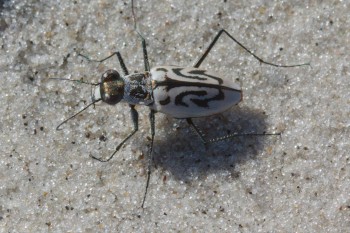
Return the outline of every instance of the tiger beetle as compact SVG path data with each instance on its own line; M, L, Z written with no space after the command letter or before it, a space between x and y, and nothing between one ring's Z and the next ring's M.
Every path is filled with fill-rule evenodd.
M149 185L153 158L152 152L155 133L155 112L161 112L178 119L185 119L194 132L198 135L203 144L213 143L231 138L249 135L250 136L280 135L280 133L242 134L237 133L229 134L225 136L207 140L204 135L193 122L193 118L205 117L220 113L229 109L233 106L239 103L242 99L242 91L239 85L230 80L224 79L220 76L210 71L200 68L200 66L219 39L224 33L232 40L261 63L277 67L295 67L309 65L311 63L307 63L292 65L281 65L268 62L260 58L248 49L224 29L220 30L211 42L202 55L194 65L189 67L171 66L170 65L150 67L147 52L146 41L137 28L133 0L131 2L132 14L134 22L134 29L141 40L143 53L144 66L145 72L130 74L121 55L118 51L103 59L99 60L94 60L82 54L77 54L89 61L100 63L116 55L124 75L120 75L118 71L114 70L108 70L102 74L100 83L91 83L78 80L59 78L54 79L73 81L90 85L95 86L92 96L92 102L81 110L58 125L56 129L59 131L61 126L94 104L101 101L111 105L115 105L122 101L128 103L130 108L131 117L133 124L133 129L119 144L111 155L106 159L104 159L90 155L92 158L101 162L108 162L120 149L138 130L138 113L135 108L135 105L144 105L150 108L149 116L151 133L151 141L148 153L148 168L146 185L141 207L144 208L146 198Z

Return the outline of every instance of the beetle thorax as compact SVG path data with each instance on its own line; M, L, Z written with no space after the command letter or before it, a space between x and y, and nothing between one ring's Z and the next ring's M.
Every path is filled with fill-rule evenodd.
M142 73L137 73L128 75L124 77L125 83L124 91L124 95L123 99L129 103L132 104L137 104L148 105L152 103L153 103L152 92L151 82L151 78L149 72L146 72Z

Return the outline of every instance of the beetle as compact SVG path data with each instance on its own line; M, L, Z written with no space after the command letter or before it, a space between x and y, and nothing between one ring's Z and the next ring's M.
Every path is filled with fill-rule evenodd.
M204 136L195 124L193 123L192 118L205 117L220 113L239 103L242 99L242 90L238 84L228 79L224 79L219 75L201 68L200 66L220 37L221 35L225 34L247 52L254 57L261 63L277 67L295 67L309 65L309 63L298 64L294 65L280 65L264 61L248 49L225 30L221 29L214 38L199 59L193 66L187 67L171 66L167 65L163 66L156 66L151 69L149 64L147 52L146 41L136 27L136 22L132 0L132 11L134 22L134 28L141 40L142 46L145 72L130 74L121 55L118 51L103 59L99 60L94 60L82 54L77 54L88 60L96 62L102 62L116 55L120 65L124 74L123 77L117 70L108 70L102 74L100 83L90 83L79 80L74 80L59 78L53 78L56 79L74 81L95 86L92 96L92 102L75 114L67 119L57 126L57 131L65 123L79 114L92 105L101 101L110 105L115 105L122 101L128 103L130 108L131 117L133 124L133 129L118 145L113 153L106 160L92 155L90 156L98 161L105 162L110 161L119 150L138 130L138 113L135 108L135 105L144 105L150 108L149 116L151 132L151 142L148 153L148 167L146 187L141 207L143 208L145 201L149 184L153 156L152 152L155 133L155 113L160 112L179 119L185 119L204 144L211 143L234 137L246 135L280 135L279 133L247 134L240 134L234 133L222 137L206 140Z

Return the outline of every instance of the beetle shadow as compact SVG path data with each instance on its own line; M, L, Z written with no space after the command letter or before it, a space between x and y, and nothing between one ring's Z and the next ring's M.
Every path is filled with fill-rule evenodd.
M175 179L189 183L193 180L202 180L212 173L225 172L230 173L232 177L238 177L239 173L235 171L235 166L239 164L255 158L264 148L267 141L271 141L271 137L280 141L280 137L276 135L250 136L242 136L233 138L207 145L203 144L200 139L191 129L185 120L181 120L165 118L166 123L161 120L158 124L157 131L160 127L165 131L166 137L158 139L156 131L156 138L154 145L154 164L158 170L160 168L170 172ZM221 114L205 118L193 119L194 123L205 133L207 139L215 138L232 133L275 133L266 130L265 113L258 110L254 110L246 108L237 108L225 112ZM175 124L180 127L170 127Z

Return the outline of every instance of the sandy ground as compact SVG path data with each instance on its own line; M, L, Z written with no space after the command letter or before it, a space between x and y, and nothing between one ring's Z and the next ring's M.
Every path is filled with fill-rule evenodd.
M225 78L236 80L243 88L243 102L218 116L194 120L209 138L221 136L229 132L248 133L282 133L282 136L240 137L205 147L191 131L184 120L177 120L163 114L156 114L156 136L154 146L154 161L145 209L140 208L145 188L149 139L148 107L137 106L140 116L140 131L106 164L91 159L90 155L108 157L117 145L132 129L128 105L124 103L113 106L99 104L65 124L60 132L55 130L57 125L91 102L91 86L78 83L53 80L49 78L81 79L97 83L105 69L121 69L115 58L101 64L89 62L77 56L78 51L94 58L103 58L115 51L120 51L130 72L143 72L142 48L133 27L130 1L104 0L94 1L15 0L2 2L0 25L1 40L0 67L1 76L0 169L0 232L346 232L350 227L350 140L350 80L349 73L350 29L350 1L227 1L141 0L136 2L137 25L147 41L151 66L160 65L192 66L219 30L223 27L264 60L280 64L311 62L311 66L292 68L278 68L261 64L227 37L223 37L203 64L203 68L219 73Z

